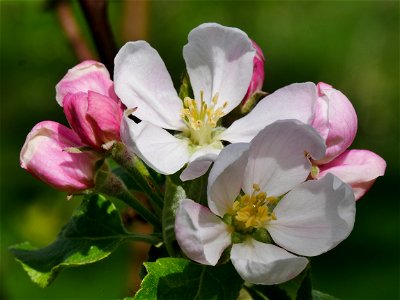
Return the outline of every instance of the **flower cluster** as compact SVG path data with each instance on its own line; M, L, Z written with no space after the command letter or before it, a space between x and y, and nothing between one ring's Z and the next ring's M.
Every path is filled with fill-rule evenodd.
M72 193L93 187L97 161L102 160L107 156L115 141L121 141L129 151L158 173L169 176L178 173L181 181L190 181L202 176L208 176L206 208L204 199L181 198L176 206L175 233L180 248L187 257L201 264L214 265L224 263L223 253L228 254L233 265L244 280L257 284L279 284L297 276L308 264L308 257L318 255L331 249L347 237L353 228L355 216L355 203L385 171L386 162L377 155L367 150L348 150L357 133L357 117L351 102L339 91L324 83L294 83L267 95L262 91L265 59L260 47L241 30L207 22L190 31L183 53L192 93L180 98L164 63L156 50L144 41L129 42L121 48L115 59L114 84L103 64L88 60L71 69L56 86L56 100L63 108L71 129L51 121L40 122L29 133L21 152L21 166L53 187ZM228 126L224 118L235 110L243 115ZM155 211L162 209L159 201Z

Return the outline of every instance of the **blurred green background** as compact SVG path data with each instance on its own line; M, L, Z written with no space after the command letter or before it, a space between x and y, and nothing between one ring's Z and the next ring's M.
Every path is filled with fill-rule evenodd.
M357 216L355 228L350 237L333 250L312 260L315 288L343 299L399 299L399 184L399 1L303 1L299 2L247 1L194 1L155 1L147 4L148 30L143 32L164 60L177 86L184 64L181 53L189 31L201 23L210 21L241 28L262 47L266 58L264 90L270 92L293 82L323 81L331 84L349 97L358 113L359 127L358 134L351 148L372 150L382 156L388 163L386 175L378 180L368 194L357 203ZM68 219L79 200L66 201L66 195L50 188L35 179L19 167L19 152L27 134L36 123L43 120L54 120L66 124L62 110L55 101L55 85L71 67L78 63L53 10L45 9L44 1L1 1L1 61L1 239L0 298L5 299L112 299L121 298L129 293L132 257L128 258L129 248L123 247L109 258L95 265L67 270L47 289L36 287L7 251L7 246L28 240L38 246L44 246L52 241L61 227ZM129 25L130 19L123 21L124 5L121 1L111 1L109 7L110 20L119 46L124 43L122 24ZM73 1L73 8L85 36L89 38L88 30L77 3Z

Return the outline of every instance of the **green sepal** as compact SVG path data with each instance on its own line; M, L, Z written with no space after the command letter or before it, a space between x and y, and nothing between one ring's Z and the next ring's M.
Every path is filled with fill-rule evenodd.
M103 259L110 255L124 239L129 239L156 243L161 240L153 236L137 235L126 232L122 224L119 213L113 204L104 197L97 195L88 195L83 200L80 206L75 211L71 219L62 229L53 243L43 248L37 249L32 246L27 242L10 247L10 251L21 264L30 277L32 281L42 287L45 287L52 283L59 273L65 268L89 264Z
M179 91L179 95L180 99L184 100L185 97L190 97L190 92L191 88L190 79L188 74L185 70L185 72L182 76L181 85Z
M216 267L201 265L182 258L162 258L154 262L145 262L144 264L148 273L142 282L141 287L134 298L136 300L161 299L220 299L222 300L237 299L243 283L243 281L230 262Z
M262 91L257 91L248 98L245 102L245 103L240 105L240 110L241 114L246 114L250 112L261 98L267 95L267 93Z

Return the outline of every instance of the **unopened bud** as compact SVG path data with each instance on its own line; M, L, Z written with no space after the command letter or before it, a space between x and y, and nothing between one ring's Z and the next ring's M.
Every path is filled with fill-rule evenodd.
M244 97L241 104L241 113L245 113L249 112L258 100L267 93L262 92L262 88L264 80L264 66L265 58L261 49L253 40L252 42L254 47L256 51L253 61L253 73L251 81L245 96Z

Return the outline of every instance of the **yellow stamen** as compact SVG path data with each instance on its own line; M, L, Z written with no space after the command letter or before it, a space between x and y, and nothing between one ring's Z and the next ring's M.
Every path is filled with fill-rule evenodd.
M233 203L232 210L230 214L234 217L236 226L239 231L243 231L248 232L253 230L253 228L261 228L265 227L266 223L272 220L276 220L276 217L274 213L270 211L269 205L275 205L277 201L277 198L272 196L268 197L266 193L261 191L259 184L253 184L253 191L251 195L247 194L241 196Z
M183 101L184 106L181 111L181 117L186 124L189 130L187 133L189 137L195 145L202 145L211 143L213 138L213 129L217 127L218 120L225 114L223 110L228 106L228 102L224 102L222 106L217 108L219 94L217 92L211 100L211 104L207 104L204 100L204 92L200 90L200 101L197 101L186 96Z

